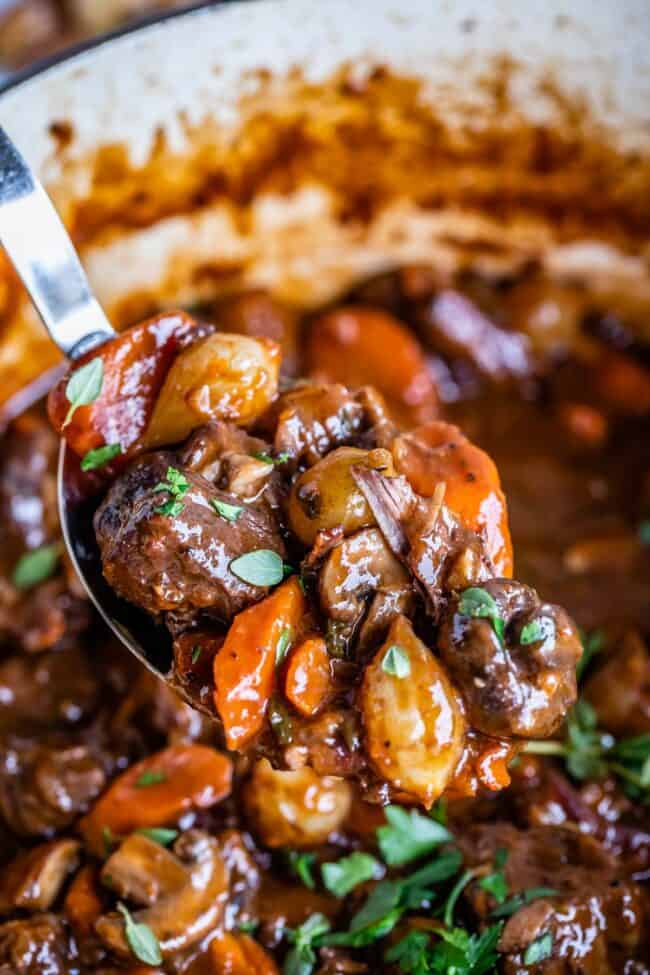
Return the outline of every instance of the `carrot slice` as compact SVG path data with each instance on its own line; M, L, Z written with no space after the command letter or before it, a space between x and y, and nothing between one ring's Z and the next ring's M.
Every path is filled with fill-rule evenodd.
M214 659L215 705L223 724L227 746L231 750L242 749L261 730L274 683L278 642L286 629L291 635L296 633L298 625L307 607L297 577L291 577L263 600L240 613L234 618L223 645Z
M103 906L98 891L98 875L95 867L86 864L75 876L69 888L64 901L64 911L76 936L80 939L87 937L93 930L94 924L103 911Z
M207 746L195 744L179 745L171 746L140 761L119 776L100 797L91 810L81 821L81 831L89 849L98 856L104 855L111 837L125 835L139 828L159 826L176 821L186 810L209 808L230 794L233 767L228 757Z
M484 537L489 555L499 576L511 577L513 569L513 557L506 503L496 466L487 453L469 441L456 426L440 421L433 421L395 439L392 446L396 469L406 476L414 490L425 497L431 497L440 483L445 485L444 503L455 513L466 526Z
M225 933L219 937L214 939L210 944L208 953L211 967L211 975L278 975L278 969L274 961L260 945L246 934Z
M434 418L438 411L438 398L435 386L427 367L424 353L416 339L400 321L382 310L347 305L318 318L311 328L306 351L308 373L314 378L328 382L339 382L351 387L370 385L375 387L385 396L394 419L407 428Z
M330 669L330 660L325 641L319 637L313 636L307 638L291 651L288 660L285 678L285 695L294 708L302 715L306 717L314 716L323 705L332 687L332 681Z
M48 400L48 413L53 426L63 435L72 449L81 457L90 450L106 444L121 444L122 460L145 430L164 380L177 354L195 333L198 338L205 333L205 328L183 312L167 312L133 326L99 348L91 350L77 360L72 368L51 390ZM94 403L77 407L69 423L65 423L70 407L66 394L67 383L73 373L97 357L103 362L103 380L100 393Z

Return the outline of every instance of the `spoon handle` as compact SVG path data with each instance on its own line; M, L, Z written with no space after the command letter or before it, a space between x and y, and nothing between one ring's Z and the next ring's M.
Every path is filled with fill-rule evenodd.
M65 228L46 192L12 141L0 125L0 241L23 283L53 341L65 355L73 359L95 346L113 337L115 332L91 290L78 256Z

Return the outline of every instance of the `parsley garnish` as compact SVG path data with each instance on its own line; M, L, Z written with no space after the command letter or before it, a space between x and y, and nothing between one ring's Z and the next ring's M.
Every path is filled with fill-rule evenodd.
M218 499L211 499L210 504L221 517L228 521L233 523L237 521L243 510L243 506L231 504Z
M289 459L290 455L286 452L279 453L275 458L267 452L256 452L251 454L252 457L269 465L280 465L286 463Z
M386 952L385 960L390 963L397 963L401 971L407 975L476 975L482 975L492 970L497 959L496 946L502 930L502 924L497 924L488 928L480 935L471 935L462 928L448 928L436 929L433 936L442 939L431 945L431 936L421 931L413 931Z
M164 782L167 778L166 774L161 770L147 770L142 773L135 782L136 787L143 788Z
M394 644L389 646L383 658L381 666L383 671L388 674L401 679L408 677L411 672L411 666L408 654L401 646Z
M496 851L494 859L494 871L478 880L478 886L492 896L498 905L503 904L507 898L508 892L508 885L502 868L505 864L508 854L507 850L501 848Z
M169 466L166 473L166 479L155 485L152 493L168 492L171 496L167 502L160 506L154 508L155 513L171 517L175 517L183 511L184 507L182 500L185 496L189 488L189 482L183 473L174 467Z
M583 648L583 652L576 669L576 677L579 683L593 658L604 650L605 640L603 630L597 629L588 633L582 630L580 632L581 640Z
M552 952L553 944L553 939L551 933L547 932L529 944L523 956L523 961L525 965L533 965L550 957Z
M191 663L196 664L200 657L203 649L201 645L195 645L192 650L191 655Z
M538 642L550 643L554 643L556 635L555 621L550 617L546 616L540 616L524 625L521 630L520 637L520 643L525 646Z
M122 452L120 444L107 444L87 452L82 459L80 466L83 471L88 471L100 468L111 461Z
M13 570L12 579L13 585L19 589L28 589L46 580L55 572L60 558L62 546L60 542L51 543L25 553L19 560Z
M491 621L493 629L499 640L503 645L505 632L505 622L501 615L496 601L488 591L480 587L470 587L463 592L458 603L458 611L460 615L472 618L485 618Z
M297 877L308 888L313 890L315 887L315 882L313 874L313 870L316 860L315 854L306 852L299 852L294 850L290 850L287 855L289 868L293 875Z
M600 778L611 773L623 780L625 789L632 798L640 798L645 802L650 802L650 732L628 739L616 740L613 736L598 729L596 712L587 701L580 699L571 711L566 721L566 737L564 741L529 741L525 747L526 752L558 756L564 758L569 773L577 780Z
M175 829L159 827L154 827L150 828L141 828L137 830L138 833L148 838L154 842L162 846L168 846L179 836L179 831Z
M443 917L446 927L451 928L453 925L453 913L457 902L463 890L475 875L475 870L469 869L463 872L454 885L446 900Z
M118 902L117 909L124 916L125 937L134 956L139 960L148 965L160 965L162 961L162 955L159 943L153 931L145 924L136 922L131 914L124 904Z
M322 879L326 889L339 898L345 897L350 891L360 884L377 877L381 872L381 867L378 861L371 855L361 852L353 852L352 854L337 861L323 864L321 868Z
M546 897L556 896L559 892L553 888L545 887L538 887L528 889L515 895L494 909L489 916L492 918L501 918L508 917L515 913L522 907L538 899Z
M287 937L293 946L286 956L283 968L284 975L310 975L316 960L315 948L314 944L315 940L330 930L330 923L324 915L317 913L312 915L299 927L293 931L289 929L286 932Z
M267 587L279 584L284 579L284 564L280 555L275 551L268 549L259 549L247 553L231 561L229 567L231 572L243 581L259 587Z
M103 359L96 357L73 372L66 386L65 394L70 405L64 421L62 430L68 426L75 412L78 407L91 404L99 397L103 386L104 370Z
M385 808L385 814L388 824L378 828L377 835L379 846L385 862L392 866L403 865L425 855L438 846L453 839L452 834L440 823L413 810L407 811L396 804Z
M279 666L284 660L290 647L292 637L291 628L285 627L282 631L278 639L276 647L276 665Z

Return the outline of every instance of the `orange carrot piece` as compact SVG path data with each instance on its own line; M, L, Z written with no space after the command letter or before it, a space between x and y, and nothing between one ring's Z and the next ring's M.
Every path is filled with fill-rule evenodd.
M332 687L332 680L330 668L330 660L325 641L319 637L313 636L307 638L291 651L288 659L285 677L285 695L294 708L302 715L306 717L314 716L323 705Z
M417 340L400 321L384 311L356 306L347 306L325 314L315 321L310 331L306 350L307 368L310 375L321 381L342 383L353 388L366 385L375 386L387 400L391 413L396 421L408 428L434 418L438 411L438 398L436 389L427 367L424 353Z
M227 747L232 750L244 748L262 728L267 707L274 685L278 642L284 631L289 630L290 635L295 634L306 609L305 599L297 578L291 577L263 600L240 613L233 620L223 645L214 659L215 705L223 724Z
M64 901L64 911L75 935L80 939L86 938L92 931L95 922L104 910L98 891L98 874L95 867L86 864L75 876L69 888Z
M186 810L209 808L228 796L231 790L232 764L227 756L208 746L196 744L182 745L171 746L140 761L121 774L98 799L91 810L81 821L81 832L89 849L96 855L103 856L111 836L122 836L140 828L160 826L176 821Z
M511 577L513 569L513 557L506 503L496 466L487 453L469 441L456 426L440 421L432 421L396 439L392 447L396 469L406 476L414 490L425 497L431 497L440 483L445 483L444 502L468 528L482 535L486 543L487 550L500 576Z
M260 945L249 936L245 934L225 933L210 943L208 952L211 966L211 975L278 975L278 969L274 961Z
M195 330L202 328L194 319L182 312L166 312L132 327L98 349L93 349L78 359L71 370L52 388L48 400L48 411L50 419L57 432L61 432L72 449L81 456L91 449L107 444L119 443L122 448L122 460L144 431L149 420L158 394L171 365L183 344ZM93 404L78 407L69 423L64 424L70 407L66 395L66 386L73 373L98 356L103 361L104 375L100 394Z

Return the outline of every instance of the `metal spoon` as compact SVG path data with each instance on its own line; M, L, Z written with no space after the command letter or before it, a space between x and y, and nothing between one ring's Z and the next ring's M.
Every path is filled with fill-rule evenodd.
M115 337L116 333L93 294L75 249L49 197L15 145L0 126L0 241L28 292L52 340L69 359L74 360L89 350ZM92 517L97 501L80 500L75 487L79 473L79 460L62 439L59 453L58 476L58 505L63 537L72 562L91 600L105 622L130 651L157 676L172 683L172 656L170 634L163 628L154 624L150 617L118 598L103 578L98 549L92 527ZM194 706L209 713L199 700L174 682L175 690Z

